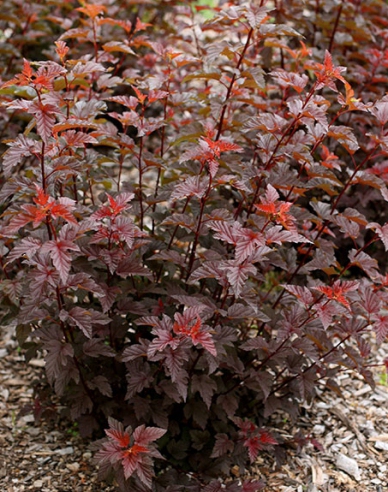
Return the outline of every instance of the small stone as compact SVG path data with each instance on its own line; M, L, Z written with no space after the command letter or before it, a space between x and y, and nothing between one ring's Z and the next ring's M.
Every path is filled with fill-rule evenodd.
M30 427L26 429L26 432L30 435L34 437L35 437L41 434L41 429L37 427Z
M44 359L31 359L28 364L34 367L44 367L45 365L46 364Z
M84 460L88 460L91 459L92 455L92 453L88 451L89 452L84 452L82 456Z
M77 472L79 470L80 466L80 464L76 462L72 463L70 463L66 465L66 469L67 467L70 471L74 472Z
M1 348L0 351L0 359L6 357L8 354L8 350L4 348Z
M8 378L3 381L3 384L10 386L26 386L28 385L28 381L18 378Z
M370 480L370 482L376 485L380 485L382 483L380 479L376 478L374 478Z
M340 469L344 471L349 475L355 478L358 482L361 478L361 477L357 461L344 455L340 452L337 456L336 462L336 466Z
M326 428L324 425L315 424L312 430L315 434L320 435L324 433Z
M375 448L378 449L388 451L388 442L382 441L376 441L375 444Z
M19 423L22 425L29 423L31 423L35 421L35 419L33 415L25 415L21 417L20 416Z
M33 486L39 488L41 488L43 485L43 480L39 479L40 480L36 480L33 482Z
M55 450L56 453L62 455L69 455L74 453L74 448L71 446L64 448Z

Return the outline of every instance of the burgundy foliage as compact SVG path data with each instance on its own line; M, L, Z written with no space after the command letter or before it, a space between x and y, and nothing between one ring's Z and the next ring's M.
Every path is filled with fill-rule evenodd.
M27 360L39 353L45 355L47 382L66 405L84 437L107 435L94 445L102 479L113 475L123 491L253 491L262 489L262 481L222 481L236 464L241 470L260 453L282 454L284 442L271 425L271 416L281 413L297 419L303 401L312 401L318 388L336 390L336 375L345 368L357 371L372 385L370 336L381 342L388 336L388 275L386 264L388 245L388 95L388 5L382 0L359 1L309 0L214 3L208 8L191 1L148 2L59 0L55 2L4 0L0 20L2 170L0 240L2 274L0 280L1 324L14 323ZM297 434L296 444L319 443ZM37 408L45 408L45 402L36 399Z

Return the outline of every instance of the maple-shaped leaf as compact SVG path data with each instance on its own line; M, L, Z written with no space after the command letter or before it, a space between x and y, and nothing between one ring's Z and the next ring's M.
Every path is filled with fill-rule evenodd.
M263 235L261 232L253 231L252 229L240 228L235 250L236 260L242 262L246 260L257 248L261 246L265 246L265 240Z
M61 240L51 240L46 242L42 246L41 251L49 253L55 267L59 273L61 279L63 283L66 283L70 271L72 259L72 255L69 251L80 251L79 247L71 241Z
M43 89L47 89L45 90L54 92L54 79L59 76L66 74L66 69L62 66L53 61L41 62L40 66L36 72L33 77L33 84L36 90L40 92ZM44 94L45 101L47 102L46 98L48 94Z
M51 104L45 104L40 101L35 101L30 105L29 112L34 115L36 120L37 126L37 132L41 137L43 141L47 144L49 140L53 133L53 128L56 122L55 114L62 114L57 108Z
M244 441L244 445L248 450L249 460L250 458L251 463L255 462L257 458L258 454L259 451L263 449L263 447L260 442L258 436L254 436L250 437Z
M201 330L195 333L190 333L191 339L194 345L200 345L208 352L215 357L217 356L217 350L212 336L210 332L206 330L204 325Z
M358 302L365 311L368 316L376 314L380 312L381 304L381 299L376 294L376 293L370 285L362 284L359 289L360 298Z
M123 278L130 276L138 276L151 277L152 275L151 271L146 268L147 267L142 266L138 259L133 256L126 255L119 263L116 270L116 274Z
M149 489L151 489L154 476L154 473L152 465L152 461L146 456L136 462L136 473L141 482ZM127 480L132 474L131 470L132 466L133 458L132 458L135 451L131 451L133 452L127 457L130 467L127 471L127 465L126 461L123 461L124 475ZM141 450L141 446L135 444L133 447L139 447Z
M125 348L121 356L121 360L124 362L129 362L136 359L140 357L145 358L147 355L148 347L150 342L147 340L140 339L138 344L135 344Z
M95 377L92 380L87 383L89 388L93 390L97 389L101 394L110 398L112 397L112 387L108 380L105 376L99 375Z
M92 328L93 324L103 325L107 324L111 321L107 316L92 309L87 310L77 306L68 311L62 310L60 313L60 319L63 321L69 321L70 324L74 326L78 326L87 338L92 339Z
M88 143L93 144L98 144L98 140L91 135L86 133L82 131L69 130L62 133L61 136L66 142L69 147L80 148L84 148Z
M281 87L286 87L290 86L300 94L302 93L309 80L308 76L305 74L300 74L289 72L285 70L278 69L275 71L271 72L271 76L276 79ZM274 116L277 117L276 113Z
M377 279L379 272L379 266L377 260L369 255L363 251L358 251L353 249L348 253L349 260L353 266L357 266L363 270L371 279Z
M100 63L88 60L90 61L85 61L87 62L81 61L77 62L75 66L71 69L71 75L80 77L89 75L95 73L105 73L105 67ZM61 39L66 39L70 33L70 29L68 31L61 35Z
M348 300L344 295L348 293L354 291L358 289L359 283L358 281L346 281L336 280L332 286L316 286L311 288L324 294L327 299L333 300L343 305L348 309L350 309L350 304Z
M388 316L383 314L373 314L372 317L373 322L372 326L375 333L376 333L376 337L377 343L381 343L387 338L388 334Z
M191 382L191 389L192 393L198 392L208 408L209 409L211 405L212 398L217 389L217 385L215 381L205 374L200 375L193 375Z
M136 96L140 104L143 105L147 97L147 96L140 91L136 86L132 86L133 89L136 94Z
M221 433L220 434L216 434L215 439L215 443L213 448L211 457L217 458L218 457L225 455L225 454L233 452L234 446L234 445L233 441L229 438L227 434Z
M106 345L104 339L100 338L93 338L86 341L83 345L83 353L90 357L97 357L101 356L110 357L115 357L116 353L109 345Z
M383 243L386 251L388 251L388 223L387 223L382 226L381 227L378 223L372 222L365 227L368 229L370 228L376 232Z
M294 231L288 230L283 230L281 226L274 226L267 229L264 234L267 245L272 243L281 244L284 242L309 243L313 242L304 236Z
M132 249L135 237L144 236L145 234L140 231L129 217L125 217L119 216L114 222L111 226L110 230L111 234L111 240L118 243L122 241L125 241L130 249Z
M192 272L189 279L189 283L194 283L199 280L203 278L215 278L223 286L228 286L228 281L227 276L222 264L218 261L206 261L202 265Z
M171 194L171 200L175 200L191 196L195 196L200 199L205 193L208 188L209 184L208 178L202 178L199 176L189 176L184 182L179 184L175 186L174 190Z
M7 256L7 264L12 262L21 257L25 257L30 259L34 256L36 252L40 250L42 244L41 240L37 238L28 237L22 239L21 242L14 247Z
M54 381L61 371L63 367L67 365L69 358L73 357L74 353L74 349L70 343L63 343L62 341L53 339L45 343L45 350L47 350L47 355L45 356L47 377L50 384L54 384Z
M136 110L137 106L138 106L139 102L137 98L133 96L126 96L122 95L120 96L113 96L108 98L107 100L121 104L125 106L129 109L132 110Z
M252 264L248 263L244 264L240 264L236 262L229 261L225 267L225 271L232 291L236 297L240 297L244 286L249 275L250 274L255 275L257 271L256 267Z
M299 300L307 307L311 305L313 303L314 299L312 294L308 288L303 286L293 285L288 284L281 286L293 295Z
M188 387L188 374L184 367L185 363L187 363L188 354L187 353L187 347L178 346L178 347L174 349L168 347L162 355L163 357L163 362L165 371L167 375L171 377L171 380L175 383L177 392L180 397L186 402L187 397Z
M211 221L209 224L212 230L217 232L213 235L217 239L221 239L229 244L236 245L241 231L242 227L240 223L236 221L233 223L228 222L225 220L218 220L216 221Z
M136 443L141 445L146 446L150 443L155 441L161 438L166 432L167 430L156 427L146 427L145 425L141 425L135 429L133 433L133 437Z
M328 302L326 300L316 304L315 307L319 320L321 321L324 328L326 329L330 326L333 321L334 317L338 315L344 314L345 308L339 311L337 306L334 306L333 303ZM319 342L318 347L322 344Z
M34 140L26 137L21 133L16 139L8 144L9 148L3 155L3 159L2 163L5 177L7 178L11 177L12 169L21 162L23 158L32 155L37 155L41 149L39 148L38 143Z
M92 320L91 313L80 307L75 307L69 312L65 312L67 311L62 310L60 314L60 319L63 321L69 321L73 325L78 326L87 338L92 338Z
M372 108L368 110L375 116L379 123L383 126L388 122L388 101L386 96L384 96L384 98L380 100L375 102Z
M145 388L149 388L152 384L155 379L152 377L150 365L140 360L139 360L127 365L128 371L126 378L127 380L127 391L125 397L126 400L130 400L136 395L141 393Z
M149 316L141 318L135 322L139 325L145 324L146 325L153 326L152 333L156 336L149 345L147 355L148 353L148 357L153 357L156 352L163 351L166 347L171 347L175 349L179 344L179 339L173 336L173 324L171 320L167 315L163 315L161 319L155 316Z

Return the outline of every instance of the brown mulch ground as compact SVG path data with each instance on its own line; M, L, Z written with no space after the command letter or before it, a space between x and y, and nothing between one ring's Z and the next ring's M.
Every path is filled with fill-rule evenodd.
M293 426L286 419L276 423L276 430L286 439L301 429L305 434L309 433L323 445L325 451L318 451L310 444L303 451L290 450L286 464L278 468L269 456L260 456L250 473L266 480L266 492L388 492L388 382L381 367L375 367L376 389L372 390L360 377L351 373L343 373L339 383L343 393L341 397L322 389L311 407L305 406L297 426ZM38 491L43 492L110 492L115 489L97 481L95 469L87 446L77 434L71 431L67 422L60 419L49 422L43 421L35 425L32 415L18 416L21 408L32 401L32 381L41 378L42 360L34 360L27 366L19 352L11 330L3 330L0 339L0 492ZM376 362L382 362L388 355L388 342L376 349Z

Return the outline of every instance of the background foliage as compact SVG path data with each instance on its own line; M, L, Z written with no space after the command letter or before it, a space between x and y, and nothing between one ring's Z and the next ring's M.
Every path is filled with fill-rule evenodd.
M27 360L38 352L45 354L47 381L64 402L85 436L97 435L103 428L108 436L95 444L102 477L113 473L122 490L216 491L221 488L220 476L228 477L233 464L242 468L264 450L281 457L286 443L269 426L271 416L282 411L297 419L301 402L313 400L317 386L337 391L335 376L344 368L354 368L372 385L370 331L382 342L388 332L386 252L388 248L387 202L388 102L386 94L388 53L387 6L382 0L358 1L304 0L218 3L161 1L113 1L100 2L4 0L0 17L2 177L1 262L0 302L2 323L15 323ZM230 481L225 490L260 490L261 481ZM35 414L39 418L48 404L38 393Z

